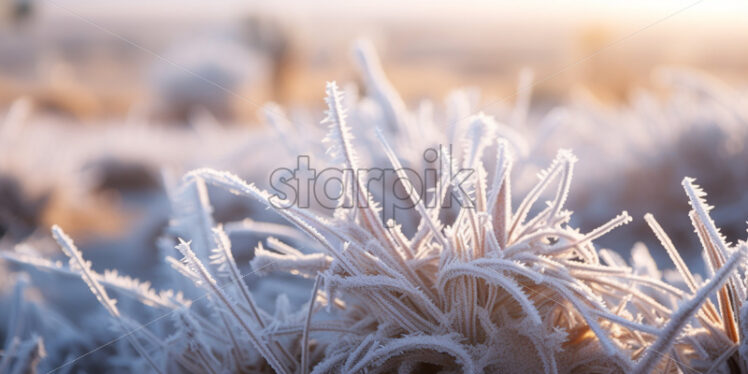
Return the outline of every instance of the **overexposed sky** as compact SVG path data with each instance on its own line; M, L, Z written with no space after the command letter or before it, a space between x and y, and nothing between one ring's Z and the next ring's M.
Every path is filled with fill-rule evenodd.
M260 10L269 11L280 15L316 17L336 16L347 17L469 17L479 19L498 19L512 15L535 16L539 18L557 17L572 20L578 18L635 18L667 15L696 2L695 0L634 0L620 1L578 0L556 1L527 0L523 1L491 0L435 1L416 0L404 2L400 0L382 0L374 1L352 0L311 1L297 0L250 1L242 0L161 0L156 1L140 0L53 0L57 3L83 13L109 14L125 17L129 15L135 16L214 17L233 17L241 10ZM716 18L726 22L748 23L748 0L703 0L678 16L678 18L705 17ZM40 5L47 0L39 0Z

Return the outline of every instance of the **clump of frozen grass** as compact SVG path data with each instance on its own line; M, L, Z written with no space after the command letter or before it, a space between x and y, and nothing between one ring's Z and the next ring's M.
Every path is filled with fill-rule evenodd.
M316 279L308 304L294 313L281 296L273 316L256 304L233 257L230 243L221 225L214 225L207 195L198 193L193 203L199 215L190 227L191 242L182 241L176 246L183 259L166 258L173 268L205 293L209 306L199 309L172 292L156 293L147 286L112 274L97 275L64 233L56 226L52 232L71 262L68 268L35 260L35 265L79 274L147 364L156 372L186 371L215 373L248 371L301 372L416 372L437 369L449 372L516 372L522 370L554 372L649 372L726 365L745 366L740 356L740 312L745 295L745 283L735 270L745 257L746 246L728 247L713 224L699 189L688 179L683 181L694 209L691 215L712 269L710 281L698 285L654 220L648 217L690 290L682 291L649 274L638 275L608 251L598 252L591 241L631 219L625 212L586 234L567 225L572 213L564 209L576 160L570 152L562 150L517 207L512 207L510 171L514 162L505 140L480 137L492 125L489 118L477 115L463 138L463 156L443 155L440 162L448 163L451 156L476 171L465 185L437 186L426 202L413 198L420 223L415 234L407 238L397 225L382 221L379 208L362 180L349 178L335 213L325 217L290 205L231 174L202 168L186 175L184 185L214 185L265 203L315 241L302 250L277 239L268 239L268 248L258 247L251 265L255 272L283 271ZM361 167L338 87L332 82L327 88L329 144L345 169L356 170ZM166 310L174 321L170 336L159 336L122 314L107 289L125 291L145 304ZM446 225L438 219L448 188L461 193L461 205L452 224ZM381 132L379 144L395 170L403 170L399 160ZM532 214L535 202L556 182L555 192L546 207ZM492 172L485 171L482 154L489 147L496 148ZM407 175L399 173L401 184L410 184ZM345 204L355 198L367 204ZM718 307L708 298L717 293Z
M81 277L114 321L114 329L124 336L142 359L122 365L132 370L208 373L239 372L321 373L336 372L695 372L746 372L745 336L746 330L745 243L728 245L712 222L701 191L689 178L683 182L693 209L691 217L702 245L709 270L709 280L702 283L688 269L668 237L650 215L647 219L678 269L683 289L664 281L645 247L637 247L630 267L615 252L597 249L592 241L632 219L624 212L586 234L569 225L571 212L565 209L576 158L565 150L539 175L537 183L513 206L511 177L515 154L524 148L502 136L507 130L486 115L477 115L454 125L446 139L458 145L452 155L442 150L438 162L448 169L453 163L475 171L464 184L456 186L444 172L425 196L415 196L408 218L414 220L413 234L405 234L399 223L384 219L376 196L362 179L344 178L343 193L331 213L297 208L230 173L201 168L184 176L176 201L171 233L182 238L176 246L179 256L165 259L183 281L173 280L175 288L196 298L188 300L178 292L153 290L150 285L110 272L96 273L64 232L55 226L52 233L70 260L69 266L21 253L4 254L6 258ZM385 123L385 133L371 132L348 117L344 98L334 82L327 87L328 152L342 168L356 170L383 156L395 171L412 162L429 141L440 139L435 125L429 138L417 136L416 120L397 103L399 99L389 85L379 82L371 87L382 111L357 111L355 120ZM268 277L280 272L314 280L306 305L294 310L280 288L274 311L254 299L226 232L233 229L260 229L274 234L255 249L251 272ZM252 221L217 224L213 219L208 184L260 201L297 227L298 233ZM42 356L38 340L10 337L1 364L23 372ZM144 325L117 303L114 294L131 298L160 313ZM365 69L376 69L364 47L360 54ZM449 209L443 205L454 191L460 204ZM543 208L534 207L548 189L552 196ZM412 184L405 172L397 174L403 187ZM370 71L368 75L373 82L384 78ZM124 348L119 361L130 360ZM291 146L305 147L302 139ZM290 130L277 127L281 135Z

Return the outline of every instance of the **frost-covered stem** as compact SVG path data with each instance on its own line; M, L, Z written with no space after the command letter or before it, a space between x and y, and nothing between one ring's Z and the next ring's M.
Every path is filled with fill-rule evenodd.
M90 262L84 260L81 253L74 244L71 238L65 234L59 226L55 225L52 228L52 235L58 243L63 251L70 259L71 268L78 270L81 277L98 300L115 319L126 336L138 353L143 356L157 373L164 373L133 334L138 329L129 330L119 311L116 306L116 300L110 298L103 287L93 275L90 266Z
M226 317L225 313L219 313L218 314L225 329L234 348L232 351L235 359L239 360L241 357L243 360L244 356L241 347L235 336L234 332L233 332L228 320Z
M398 159L379 128L376 128L375 131L379 141L385 153L396 172L398 178L406 191L410 191L409 196L421 217L422 220L427 224L434 234L434 238L442 243L444 240L441 236L436 224L427 212L423 203L422 199L414 195L415 188L412 183L403 170L402 165ZM408 252L411 258L415 255L411 252ZM403 185L407 182L408 186Z
M352 145L353 138L346 120L346 114L341 102L341 98L335 81L327 83L327 94L326 101L328 106L327 117L324 122L332 124L331 140L339 144L335 147L344 159L345 167L354 171L359 170L357 162L357 158ZM365 185L358 177L358 175L353 176L355 186L352 186L357 194L359 204L364 204L359 211L360 215L361 225L366 228L388 248L395 250L395 244L376 213L368 191Z
M729 252L725 243L721 235L716 228L708 213L709 207L704 202L702 198L706 194L697 186L693 185L694 178L684 178L682 184L688 195L692 207L696 212L709 235L709 237L719 251L718 253L725 259Z
M59 226L55 225L52 228L52 234L54 238L59 244L62 250L70 259L71 267L77 270L92 292L112 316L120 318L120 314L115 305L116 301L110 298L104 289L101 285L90 272L90 263L83 259L82 254L75 246L71 238L65 234Z
M321 275L317 274L309 302L309 305L305 319L301 342L301 364L300 366L302 374L308 374L309 337L311 320L317 295L321 280Z
M540 180L531 190L522 201L514 215L512 223L507 235L508 239L512 240L517 229L519 228L526 218L531 208L538 198L558 172L560 172L563 163L571 154L567 151L560 151L548 169L542 170L539 174Z
M655 336L660 334L662 330L658 329L658 328L628 320L616 314L609 313L596 310L591 310L591 313L608 320L614 323L622 326L630 330L635 331L639 331L647 333Z
M691 292L693 293L697 292L698 287L693 276L672 242L670 238L660 225L652 214L648 213L644 217L646 221L660 242L666 250L669 256L675 265L681 276ZM718 322L720 319L716 309L710 300L706 300L705 307L707 314L713 321Z
M703 198L706 194L701 188L693 184L694 179L688 177L683 179L682 183L689 197L691 205L699 217L702 225L706 231L713 244L716 248L716 252L724 262L730 252L724 238L720 233L708 213L711 208L706 203ZM748 290L743 282L736 274L732 274L728 283L731 295L737 304L737 308L741 307L743 302L748 296Z
M506 236L512 218L511 205L510 175L512 164L512 159L507 149L509 144L504 140L498 140L497 145L494 175L488 197L488 201L487 210L491 217L491 223L499 246L502 250L506 247L508 238Z
M137 300L146 305L152 306L168 310L172 310L176 308L185 306L190 303L182 298L180 293L174 294L170 292L157 292L147 286L147 284L128 277L120 276L116 272L112 271L105 272L103 275L92 270L89 272L101 285L108 289L113 289L121 293L129 296ZM69 276L80 277L80 274L58 263L44 259L22 254L17 252L5 252L0 254L0 258L20 264L29 265L41 269L47 270Z
M733 343L739 342L739 333L735 315L740 304L736 306L733 302L742 303L742 299L736 296L736 286L743 282L735 274L732 274L725 285L719 290L717 295L718 305L721 315L721 320L723 329L726 334ZM725 261L725 257L721 255L720 251L709 237L705 223L695 210L692 210L689 215L695 228L703 247L708 262L713 270L722 267Z
M193 269L208 286L210 291L219 299L226 309L237 321L250 338L255 347L275 370L280 373L289 373L288 369L279 361L274 352L261 341L238 313L221 288L217 286L215 279L211 276L196 256L189 246L189 242L185 242L180 240L180 244L176 247L185 257L190 264L192 265Z
M253 316L261 328L265 328L265 324L250 293L248 288L241 275L237 266L230 248L230 242L224 231L220 228L213 228L214 240L225 259L227 264L232 283L234 283L240 290L242 297L249 307Z
M560 243L551 247L543 252L545 254L551 254L565 251L565 250L587 243L604 235L617 227L631 222L632 218L625 210L623 212L606 223L590 232L580 239L577 240L570 243Z
M666 250L671 259L684 280L690 291L695 293L698 288L692 274L688 268L669 237L665 232L651 213L646 213L644 218L660 242Z
M314 325L310 325L309 330L311 332L333 332L345 334L357 335L361 336L368 335L361 331L351 328L340 327L335 325L329 325L322 323ZM303 332L304 328L305 328L303 324L301 325L295 325L283 326L276 328L265 330L267 331L263 333L267 336L296 335Z
M516 239L524 236L529 232L538 228L541 224L547 227L554 227L553 221L558 218L561 210L568 197L574 166L577 160L574 155L567 151L561 151L557 159L562 166L560 182L557 188L555 196L550 205L525 225L520 233L516 235Z
M194 218L194 223L197 229L189 232L179 233L179 235L185 235L189 234L191 239L195 241L196 255L203 261L208 261L211 250L213 246L211 238L211 233L214 226L214 221L212 216L213 208L210 202L207 188L205 180L201 177L188 174L185 179L187 182L185 186L188 190L190 194L190 203L188 212L190 217L190 221Z

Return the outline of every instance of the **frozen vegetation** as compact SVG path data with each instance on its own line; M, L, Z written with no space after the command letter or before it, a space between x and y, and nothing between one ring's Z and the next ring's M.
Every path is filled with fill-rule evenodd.
M473 114L482 107L465 90L450 94L443 112L426 100L410 111L386 78L371 47L360 43L354 52L367 92L360 98L356 86L329 83L325 89L326 112L322 123L288 116L276 105L266 105L267 129L249 131L218 127L207 115L196 119L193 131L139 127L135 136L114 125L101 137L81 133L72 156L51 162L38 145L55 143L49 132L27 128L28 104L19 100L0 129L0 144L7 149L0 160L25 185L55 186L75 202L97 186L104 170L129 170L127 164L143 166L137 174L168 192L133 203L150 206L120 243L100 243L88 251L79 250L61 222L41 234L34 213L43 200L25 196L24 187L4 188L29 219L7 227L1 246L3 346L0 373L51 372L266 373L518 373L723 373L748 372L747 243L727 241L711 216L715 211L733 236L744 232L748 199L743 186L748 186L745 95L693 72L667 69L658 76L673 89L667 100L642 92L626 107L609 109L582 96L541 116L529 110L532 75L523 72L515 104L491 114ZM336 198L314 200L302 208L296 196L277 194L267 176L277 167L292 167L303 154L318 168L357 170L376 167L397 172L375 185L360 175L343 174ZM150 281L141 281L88 261L89 254ZM721 201L714 211L699 183ZM474 171L463 181L450 178L461 169ZM165 164L184 177L157 173ZM125 135L139 140L122 147ZM65 262L51 249L61 248ZM678 235L675 242L662 226Z

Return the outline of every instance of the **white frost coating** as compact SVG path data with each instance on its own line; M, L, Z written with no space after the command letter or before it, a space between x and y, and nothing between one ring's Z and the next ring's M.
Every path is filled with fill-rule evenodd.
M177 275L169 286L195 297L187 301L174 291L157 292L148 284L111 271L96 273L59 227L52 232L72 261L69 266L17 251L1 254L9 260L64 274L80 276L128 338L142 359L135 359L127 346L112 346L120 361L130 360L134 371L146 364L161 372L226 373L231 372L286 373L417 372L431 369L446 372L618 372L709 371L746 370L746 326L744 244L733 247L724 240L709 215L702 191L687 178L683 183L693 208L693 223L715 276L703 286L686 266L677 249L650 215L645 217L685 281L685 291L663 281L646 247L638 246L629 265L615 251L600 251L594 240L632 219L626 211L588 233L575 228L566 204L574 195L570 182L579 175L574 154L561 150L525 196L512 196L512 170L526 167L517 136L518 129L505 126L486 114L469 116L472 104L466 94L453 94L451 120L468 119L464 126L436 125L426 106L419 116L412 115L386 79L372 51L362 46L357 51L372 98L345 97L334 82L326 86L328 147L337 167L421 167L420 153L440 142L456 144L453 156L444 149L427 166L442 168L423 196L410 196L413 207L389 225L380 217L389 192L374 191L362 180L346 179L343 197L368 203L363 207L350 207L338 200L333 212L295 207L229 172L201 168L186 175L174 196L172 234L193 240L176 245L184 259L166 258L163 269ZM247 220L220 225L215 220L208 190L214 186L258 201L288 221L290 225ZM12 339L7 344L0 369L22 370L40 354L36 339ZM276 138L316 135L288 143L288 148L322 156L324 149L306 149L323 130L274 123ZM295 310L289 288L304 286L279 273L316 279L308 305ZM444 207L457 182L449 179L449 172L462 166L475 169L456 196L475 205ZM232 253L230 233L251 232L259 241L252 259ZM515 107L514 121L524 122L532 79L525 77L521 85L525 91ZM138 324L151 308L172 316L163 323ZM107 292L139 301L120 305ZM404 171L398 170L404 186L415 185ZM174 237L165 237L160 244L170 250ZM276 306L272 314L265 299L269 293Z

